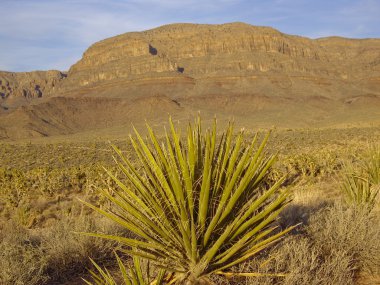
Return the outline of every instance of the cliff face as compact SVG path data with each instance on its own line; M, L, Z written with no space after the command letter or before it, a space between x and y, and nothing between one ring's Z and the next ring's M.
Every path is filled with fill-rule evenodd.
M362 40L353 40L337 38L328 38L315 40L283 34L271 28L257 27L241 23L231 23L233 24L214 25L174 24L139 33L129 33L104 40L93 45L84 53L83 57L79 62L72 66L68 74L68 79L63 85L63 89L74 89L83 86L92 86L113 80L131 80L164 77L172 77L176 79L187 76L199 80L211 77L258 76L283 75L287 76L324 78L330 80L367 81L380 76L380 40L376 39Z
M336 37L324 38L314 40L297 36L287 35L271 28L257 27L242 23L216 25L173 24L142 32L127 33L95 43L83 55L82 59L72 66L67 74L57 71L22 73L0 72L1 106L0 137L20 136L62 134L142 121L147 117L165 121L168 113L188 118L200 110L206 116L239 117L248 124L278 125L291 127L340 125L349 122L367 122L375 119L380 121L380 39L348 39ZM62 96L66 100L54 100ZM22 103L16 98L25 98Z
M55 91L57 87L64 78L66 78L66 74L59 71L50 70L52 71L45 71L23 72L16 73L14 72L0 72L0 96L5 99L11 96L28 98L28 99L41 97Z
M138 36L129 36L128 34L127 39L115 39L111 41L106 41L96 44L88 49L84 54L82 59L76 64L71 67L69 73L69 79L65 86L73 85L73 87L84 86L90 85L99 82L122 78L132 78L135 76L148 77L152 74L166 72L174 72L176 67L174 63L166 56L162 54L157 54L155 50L150 46L148 42Z

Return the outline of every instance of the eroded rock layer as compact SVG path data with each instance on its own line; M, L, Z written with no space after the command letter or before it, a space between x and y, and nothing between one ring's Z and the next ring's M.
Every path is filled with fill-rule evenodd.
M69 90L106 83L112 80L127 80L134 81L141 79L170 78L175 81L182 77L190 77L199 81L223 77L233 80L243 77L249 78L253 76L278 78L282 76L288 77L279 81L285 81L293 78L325 84L335 80L351 83L354 82L367 87L380 79L380 39L354 40L339 38L327 38L315 40L296 36L287 35L270 28L253 26L241 23L233 23L221 25L205 25L183 24L168 25L144 32L138 33L129 33L104 40L93 45L84 53L83 58L70 69L68 79L63 85L63 89Z

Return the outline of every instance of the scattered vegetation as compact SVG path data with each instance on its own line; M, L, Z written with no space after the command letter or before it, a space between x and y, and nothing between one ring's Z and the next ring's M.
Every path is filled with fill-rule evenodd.
M353 203L339 203L348 198L342 190L346 175L353 173L372 181L369 169L380 169L373 163L380 160L370 160L367 153L374 153L380 138L380 130L376 128L351 128L353 129L298 130L274 131L267 145L268 153L278 153L278 160L273 165L262 185L266 189L284 175L288 174L284 184L293 196L293 201L281 214L279 225L283 228L302 222L300 226L279 243L262 251L258 259L251 259L232 268L232 272L286 273L284 277L263 276L259 277L243 277L215 276L210 279L218 284L362 284L376 284L375 277L380 275L378 261L379 251L379 194L373 201L372 211L365 213ZM3 143L0 154L0 284L49 284L56 283L70 285L75 274L90 279L84 272L93 267L89 257L102 267L108 267L111 274L119 270L113 254L115 243L76 234L72 232L98 232L119 236L122 230L125 237L132 237L131 233L111 225L78 202L77 197L106 210L110 205L96 189L112 192L118 185L103 171L103 165L122 182L127 183L122 174L114 165L109 144L104 142L88 143L69 143L55 142L50 144L12 143ZM134 164L138 161L132 152L133 147L128 141L112 141ZM124 260L125 256L119 255L123 260L127 271L134 267L133 260ZM374 177L380 172L372 172Z
M378 222L378 216L372 215L368 216L368 212L360 208L347 207L338 202L311 214L307 223L300 228L297 234L291 235L266 253L263 258L264 261L270 258L270 262L248 262L243 270L257 270L263 273L267 273L279 271L288 272L283 278L263 277L249 279L248 284L319 284L338 285L355 284L363 273L379 274L380 264L380 226Z
M115 245L112 242L79 235L73 234L73 231L104 231L122 235L122 230L102 219L92 215L85 215L78 213L73 213L72 215L66 216L62 216L53 224L49 227L32 230L27 229L14 220L10 220L3 225L0 238L0 284L43 284L54 281L64 282L70 279L70 277L86 272L86 268L90 265L89 257L100 262L104 262L112 257L112 252Z

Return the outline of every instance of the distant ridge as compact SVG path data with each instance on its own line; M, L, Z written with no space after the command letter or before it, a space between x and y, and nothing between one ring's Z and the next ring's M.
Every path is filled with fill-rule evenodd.
M190 24L170 24L146 31L127 33L103 40L90 46L80 61L73 65L67 73L56 71L20 73L0 72L0 138L8 139L69 134L92 130L104 135L112 128L128 131L131 122L137 124L147 119L159 122L166 120L168 114L187 120L200 110L207 117L217 115L222 118L233 117L242 124L253 127L275 125L282 127L308 127L343 126L347 124L372 124L380 122L380 39L350 39L335 37L313 39L285 34L268 27L260 27L238 22L218 25Z

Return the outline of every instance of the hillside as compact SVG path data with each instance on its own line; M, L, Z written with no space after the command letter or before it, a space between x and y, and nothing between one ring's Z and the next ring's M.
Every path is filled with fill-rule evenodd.
M189 119L198 111L207 119L216 115L220 118L234 117L239 124L249 127L266 127L275 125L281 128L322 127L356 125L371 125L380 123L380 39L348 39L336 37L324 38L314 40L297 36L287 35L268 27L257 27L242 23L217 25L173 24L142 32L127 33L95 43L83 55L82 59L72 66L67 73L55 71L23 73L0 72L1 103L0 120L0 139L10 139L72 134L91 131L97 134L126 134L130 129L131 124L138 125L146 119L157 124L167 120L168 113L176 118Z

